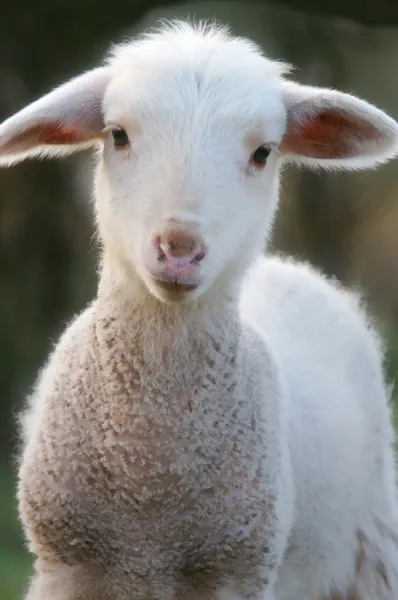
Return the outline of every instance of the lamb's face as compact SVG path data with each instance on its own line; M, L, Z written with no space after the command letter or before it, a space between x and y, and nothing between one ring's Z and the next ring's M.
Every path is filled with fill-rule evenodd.
M188 301L201 295L227 270L228 280L241 273L253 254L260 251L274 215L277 183L278 145L285 130L286 112L277 84L276 66L267 62L244 47L240 50L238 63L228 62L217 56L217 49L212 52L211 44L207 54L198 62L180 52L162 54L162 47L158 49L158 64L150 69L143 51L136 57L130 57L130 71L120 59L104 98L104 111L107 134L98 178L100 231L106 243L112 244L123 261L127 261L155 296L165 301Z

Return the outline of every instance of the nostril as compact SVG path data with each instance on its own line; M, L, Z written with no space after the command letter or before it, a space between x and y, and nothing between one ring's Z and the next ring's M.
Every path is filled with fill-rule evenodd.
M161 238L157 238L155 241L155 247L156 249L158 254L157 259L160 262L162 262L166 260L166 255L161 246L160 239Z
M164 262L166 260L166 256L164 252L161 249L160 252L158 255L157 260L160 262Z
M193 261L198 262L202 261L205 257L206 253L203 247L202 250L194 257Z

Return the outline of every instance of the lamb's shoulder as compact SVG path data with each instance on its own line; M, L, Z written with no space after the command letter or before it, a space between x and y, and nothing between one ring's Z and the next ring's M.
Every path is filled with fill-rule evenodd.
M78 485L71 485L72 478L75 482L86 478L91 470L88 459L85 455L85 441L89 435L87 417L90 413L90 403L94 395L98 392L97 363L93 341L95 334L94 320L95 308L94 303L72 320L61 336L41 371L33 391L20 418L22 445L20 459L18 495L21 513L27 524L26 531L32 550L43 556L56 556L62 551L65 561L68 548L72 548L76 534L84 529L84 520L87 516L81 506L85 505Z

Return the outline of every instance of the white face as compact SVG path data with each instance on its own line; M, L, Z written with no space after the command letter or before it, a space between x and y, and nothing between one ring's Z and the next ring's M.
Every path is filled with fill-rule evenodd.
M170 75L165 68L160 76L138 75L115 77L107 91L104 104L107 133L97 188L99 192L99 223L102 236L133 269L157 298L166 301L187 301L197 298L207 290L223 271L228 270L228 280L239 274L253 256L261 251L266 233L270 227L275 209L279 155L277 147L285 130L286 112L277 87L258 77L258 72L237 79L232 64L229 71L222 75L207 73L202 77L193 70L174 70Z

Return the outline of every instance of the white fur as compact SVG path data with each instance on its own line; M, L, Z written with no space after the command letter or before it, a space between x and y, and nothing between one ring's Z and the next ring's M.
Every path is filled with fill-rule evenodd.
M19 490L20 512L32 551L37 555L36 574L27 596L28 600L117 600L242 598L254 600L310 600L354 593L359 600L395 600L398 595L398 523L392 429L382 369L382 349L357 300L306 266L275 258L259 258L277 207L279 170L285 159L328 168L366 168L383 162L397 154L398 125L383 112L356 98L334 91L305 87L286 80L287 66L267 60L253 43L230 37L225 30L178 23L115 48L105 65L67 83L0 125L0 161L9 165L32 155L53 155L94 144L100 146L95 185L98 229L103 251L98 298L66 330L44 369L23 419L23 443ZM151 278L148 269L150 241L169 216L195 223L209 250L200 267L200 284L194 292L172 297ZM124 126L132 145L127 150L114 150L111 126ZM250 156L263 143L273 148L264 170L251 165Z
M382 348L379 340L365 316L356 296L333 286L308 266L271 258L259 260L250 272L241 297L241 309L266 330L271 346L280 356L289 387L289 440L296 492L296 519L290 538L290 547L281 570L277 590L277 599L316 598L332 589L343 594L356 579L359 600L393 599L398 594L398 522L394 457L392 449L394 439L382 370ZM369 541L364 541L366 557L357 575L358 542L363 536ZM382 582L382 564L389 575L391 590L387 589Z

